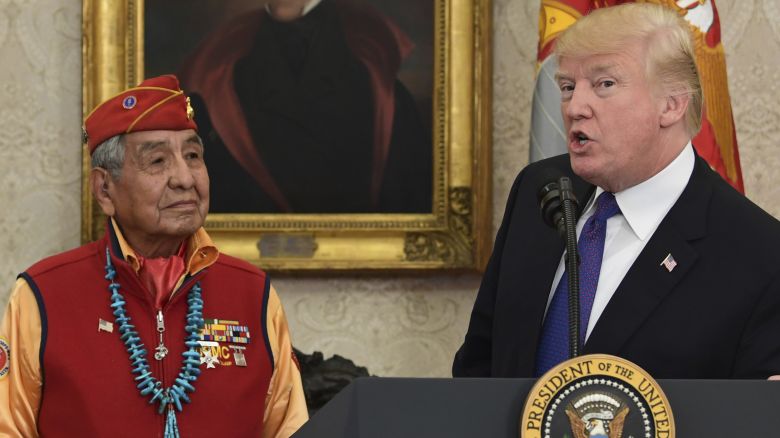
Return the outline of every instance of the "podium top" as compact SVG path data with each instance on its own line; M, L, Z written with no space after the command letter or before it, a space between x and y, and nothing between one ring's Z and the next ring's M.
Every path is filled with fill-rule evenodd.
M476 379L360 378L344 389L295 434L294 438L395 438L476 437L517 438L519 434L519 422L526 396L535 383L535 379ZM674 412L677 437L732 438L736 436L755 437L780 437L780 382L748 380L659 380Z

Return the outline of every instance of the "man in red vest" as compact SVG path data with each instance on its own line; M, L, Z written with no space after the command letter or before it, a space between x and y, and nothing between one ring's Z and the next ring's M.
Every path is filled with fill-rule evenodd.
M84 134L93 161L89 182L100 209L109 217L103 239L40 261L19 275L0 329L0 435L13 437L138 436L196 436L288 437L307 420L307 411L284 311L267 275L248 263L219 253L202 226L209 208L209 177L203 160L204 148L188 101L174 76L152 78L100 104L85 120Z

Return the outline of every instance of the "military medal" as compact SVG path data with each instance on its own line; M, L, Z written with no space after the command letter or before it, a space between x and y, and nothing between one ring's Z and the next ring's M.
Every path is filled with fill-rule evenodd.
M205 363L207 369L213 369L217 367L215 366L220 364L218 356L212 355L211 351L206 350L200 358L200 362L201 364Z
M233 350L233 355L234 361L236 366L247 367L246 359L244 354L245 346L230 345L229 347Z
M201 333L201 339L205 341L226 342L241 344L249 344L251 337L248 326L240 325L239 321L232 320L210 319L205 319L204 327Z

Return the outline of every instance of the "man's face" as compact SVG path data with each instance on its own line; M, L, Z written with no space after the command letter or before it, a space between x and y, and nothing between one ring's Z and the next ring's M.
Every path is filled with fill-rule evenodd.
M567 136L571 164L575 173L587 181L612 192L618 192L646 180L665 167L668 163L662 140L660 117L664 104L664 99L659 97L645 76L645 66L641 59L644 52L638 44L627 53L561 58L557 78L562 95L561 109Z
M144 131L125 135L125 159L120 178L111 185L109 191L115 211L114 215L121 225L126 238L133 244L186 238L202 226L208 211L209 203L209 179L203 156L203 146L195 131L190 129L181 131Z

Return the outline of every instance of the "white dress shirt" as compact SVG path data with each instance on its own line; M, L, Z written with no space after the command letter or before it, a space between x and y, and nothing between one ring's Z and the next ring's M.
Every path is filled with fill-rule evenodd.
M620 283L663 219L675 203L688 183L694 167L695 157L690 141L678 156L666 168L647 180L614 195L622 213L608 219L602 263L596 292L589 320L585 340L589 337L595 325ZM598 186L577 223L577 234L578 238L585 223L595 212L595 200L604 190ZM565 269L564 253L556 272L548 300L548 308Z

